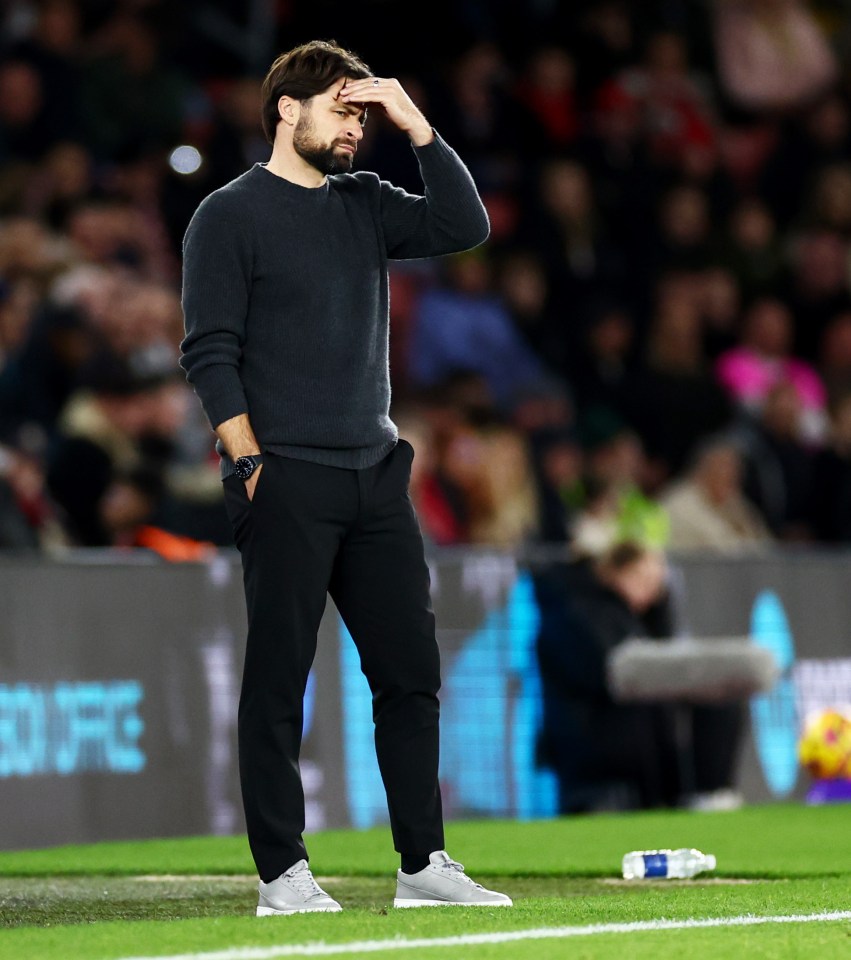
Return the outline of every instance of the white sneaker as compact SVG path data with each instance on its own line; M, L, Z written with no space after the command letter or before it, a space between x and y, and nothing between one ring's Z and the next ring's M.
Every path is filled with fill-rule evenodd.
M400 869L397 873L397 887L394 907L403 908L447 905L470 906L513 906L512 900L504 894L488 890L465 875L463 865L451 859L445 851L436 851L429 855L430 865L415 874L405 874Z
M742 794L732 789L720 789L711 792L694 794L689 800L688 807L693 810L704 812L724 812L739 809L744 805L744 798Z
M259 901L256 916L284 915L309 912L338 912L342 910L341 905L332 898L318 885L309 868L306 860L301 859L275 880L268 883L259 881Z

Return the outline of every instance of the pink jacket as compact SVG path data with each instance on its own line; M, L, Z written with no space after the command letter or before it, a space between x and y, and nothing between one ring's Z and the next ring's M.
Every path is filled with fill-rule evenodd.
M738 400L748 406L759 405L768 391L778 382L789 381L794 384L805 408L823 410L826 406L827 397L824 385L817 372L808 363L793 357L776 359L764 357L747 347L734 347L721 355L717 361L716 374L723 386Z

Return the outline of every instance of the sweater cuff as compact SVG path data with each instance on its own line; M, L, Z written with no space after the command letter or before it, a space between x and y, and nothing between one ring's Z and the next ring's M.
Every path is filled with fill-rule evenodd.
M222 423L237 416L248 413L248 404L242 384L234 369L228 365L206 367L204 371L197 374L193 380L193 387L214 430Z
M429 143L419 146L411 144L413 150L418 154L433 152L443 152L451 150L445 140L440 135L434 127L432 127L433 138Z

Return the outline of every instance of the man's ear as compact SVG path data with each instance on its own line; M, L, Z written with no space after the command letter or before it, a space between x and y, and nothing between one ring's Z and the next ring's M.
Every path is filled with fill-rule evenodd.
M285 95L278 99L278 111L280 119L290 126L294 126L298 119L300 105L298 101L291 97Z

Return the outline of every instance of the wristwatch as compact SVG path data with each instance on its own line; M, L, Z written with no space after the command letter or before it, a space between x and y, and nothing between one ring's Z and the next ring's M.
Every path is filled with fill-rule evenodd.
M234 462L235 470L237 476L244 481L248 480L262 463L263 459L262 454L239 456Z

